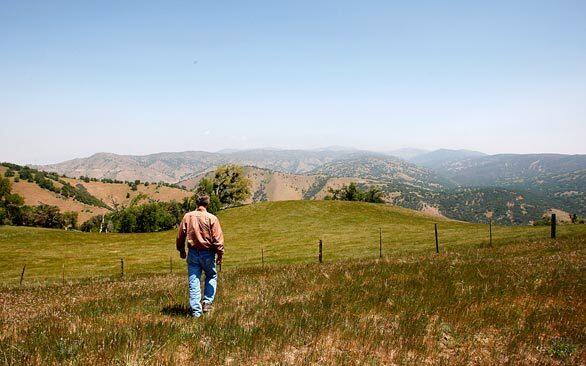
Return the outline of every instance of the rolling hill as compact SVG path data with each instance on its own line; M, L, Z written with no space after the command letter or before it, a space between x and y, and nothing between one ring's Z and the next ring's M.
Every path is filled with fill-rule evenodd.
M346 158L325 164L315 169L310 173L331 176L357 178L366 179L370 181L388 185L398 185L430 190L437 190L451 186L449 182L425 168L420 167L404 160L392 157L380 155L369 155Z
M475 224L441 218L416 211L390 205L337 201L284 201L259 203L223 210L218 214L224 231L227 249L224 268L232 268L259 264L263 247L267 263L282 264L316 261L318 239L323 239L326 261L356 258L376 258L379 254L379 229L382 229L385 255L395 255L425 251L434 251L434 223L438 223L442 251L488 244L488 225ZM19 278L22 263L27 262L27 278L32 279L60 279L63 264L67 264L67 277L74 278L119 274L119 261L122 256L125 260L125 271L129 274L147 272L167 271L169 267L169 256L176 256L174 230L161 232L134 234L72 232L61 230L5 226L0 228L0 280L15 282ZM495 226L493 232L494 245L508 241L545 238L549 235L549 227L515 226ZM559 228L560 237L586 232L586 225L564 225ZM51 251L39 250L49 247Z
M424 165L463 188L490 188L494 192L497 188L509 195L531 196L533 205L542 208L560 208L568 212L586 216L586 155L538 154L507 154L485 155L459 151L441 150L417 157L411 161Z
M24 204L33 206L43 204L57 206L62 212L71 211L78 213L78 222L82 223L94 216L104 214L117 207L128 206L131 202L139 200L168 201L180 201L186 197L190 197L193 193L177 188L163 185L143 183L136 185L136 191L127 183L112 183L61 177L57 180L47 178L56 189L52 190L40 186L36 181L20 179L18 172L13 176L7 178L11 181L12 192L18 194L24 198ZM64 183L68 183L73 189L84 193L85 201L75 197L63 195L60 191ZM0 173L3 177L9 168L0 164Z

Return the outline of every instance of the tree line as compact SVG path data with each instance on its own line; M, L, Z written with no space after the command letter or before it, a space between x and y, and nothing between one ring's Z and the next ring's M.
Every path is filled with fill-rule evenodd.
M24 197L12 192L12 185L10 180L4 177L0 177L0 224L4 225L33 226L49 228L61 228L68 229L77 227L78 212L61 212L58 207L44 204L34 206L24 205Z
M1 164L8 168L5 173L5 177L13 177L14 181L18 182L21 180L25 180L30 183L36 183L39 187L61 195L65 197L70 197L80 202L93 206L110 209L111 208L102 201L89 193L82 184L78 184L74 187L68 182L64 180L56 173L43 172L29 167L8 163L3 163ZM61 187L57 187L54 182L60 183Z
M324 198L324 200L332 200L355 201L367 202L376 203L384 203L382 196L383 194L381 190L376 187L364 188L359 187L356 183L353 182L348 185L341 186L343 188L337 189L329 188L328 193Z
M139 232L152 232L168 230L176 226L182 219L185 213L196 209L196 200L199 195L206 194L210 196L211 203L207 210L214 214L225 208L241 204L250 197L250 182L244 175L243 169L236 165L225 165L217 168L211 177L205 177L199 183L193 196L186 198L181 202L174 201L166 202L151 201L144 204L138 204L139 199L133 200L128 207L123 207L107 214L95 216L81 225L81 231L130 233Z

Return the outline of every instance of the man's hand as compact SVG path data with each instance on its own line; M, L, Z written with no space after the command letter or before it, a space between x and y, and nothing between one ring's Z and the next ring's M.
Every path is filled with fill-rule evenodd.
M222 257L220 256L219 255L216 259L216 263L217 265L221 265L222 263Z
M180 251L180 257L181 259L185 259L187 255L185 251L183 250L184 251Z

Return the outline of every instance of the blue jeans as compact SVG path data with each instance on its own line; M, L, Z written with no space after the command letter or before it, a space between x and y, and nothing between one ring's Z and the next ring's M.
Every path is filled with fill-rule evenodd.
M217 284L217 274L215 260L215 252L208 250L189 249L187 258L189 289L189 303L194 316L198 317L202 315L200 280L203 271L205 274L205 282L203 302L212 304L215 296Z

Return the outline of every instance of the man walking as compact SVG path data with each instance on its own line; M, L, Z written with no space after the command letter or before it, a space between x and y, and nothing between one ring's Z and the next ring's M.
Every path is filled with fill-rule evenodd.
M189 287L189 301L192 316L198 317L207 312L211 311L217 287L217 277L216 264L221 265L224 251L224 239L218 218L206 210L210 203L210 197L205 195L197 198L197 210L186 213L180 224L176 241L176 246L182 259L187 258ZM200 279L203 271L205 275L204 299L201 301ZM187 238L188 253L186 254L185 242Z

